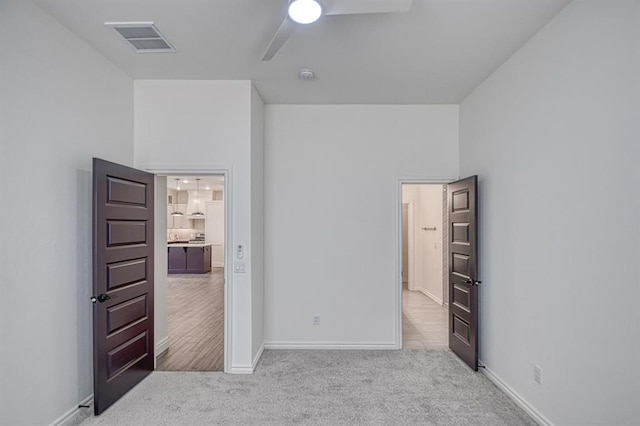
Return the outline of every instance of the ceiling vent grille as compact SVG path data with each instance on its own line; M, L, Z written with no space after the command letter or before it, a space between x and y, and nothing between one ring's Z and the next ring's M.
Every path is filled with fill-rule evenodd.
M105 26L111 28L114 32L120 36L139 53L177 52L172 45L160 32L156 27L153 22L105 22Z

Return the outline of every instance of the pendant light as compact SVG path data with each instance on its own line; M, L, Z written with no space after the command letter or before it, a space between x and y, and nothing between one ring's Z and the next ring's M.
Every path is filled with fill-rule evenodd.
M174 210L171 214L171 216L183 216L184 214L182 212L178 211L176 206L178 202L173 202ZM179 189L179 183L180 179L179 178L175 178L176 182L176 188ZM176 192L176 201L178 196Z
M199 186L199 184L200 178L196 178L196 205L197 211L191 214L192 217L205 217L204 213L200 211Z

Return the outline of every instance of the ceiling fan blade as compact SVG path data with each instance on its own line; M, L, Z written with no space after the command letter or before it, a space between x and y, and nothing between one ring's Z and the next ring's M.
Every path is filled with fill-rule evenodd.
M364 14L371 13L408 12L410 8L413 0L324 0L325 10L324 15Z
M280 26L270 43L262 58L263 61L270 61L273 57L284 44L299 25L294 21L287 15Z

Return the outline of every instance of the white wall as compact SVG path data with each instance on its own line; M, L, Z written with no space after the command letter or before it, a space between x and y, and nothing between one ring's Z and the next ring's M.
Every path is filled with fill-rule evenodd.
M396 230L400 212L400 194L396 194L399 178L455 178L458 174L458 106L331 106L267 105L265 111L265 343L274 347L314 346L319 347L394 347L397 329L395 286L400 274ZM321 326L312 326L312 316L316 313L321 315Z
M409 278L409 234L409 203L405 203L403 200L402 215L402 278L403 282L408 284Z
M252 261L251 292L252 314L252 345L251 354L254 366L258 360L263 348L264 340L264 103L256 89L252 85L251 90L251 229L253 253Z
M92 156L130 165L133 160L133 84L131 79L29 1L7 0L0 3L0 198L6 202L0 213L0 232L3 242L0 246L0 425L40 425L54 422L92 394L92 307L89 300L92 294Z
M417 240L419 233L420 198L419 185L415 184L402 184L402 200L407 206L407 277L407 288L411 291L419 291L422 280L421 245Z
M461 175L479 174L481 314L480 357L492 372L553 424L627 425L636 424L640 415L638 362L640 358L639 265L640 169L637 164L640 157L640 49L640 1L574 1L568 6L461 104L460 125ZM543 386L533 382L533 364L543 367Z
M443 268L442 233L443 211L442 200L443 202L443 189L442 185L420 185L419 189L420 199L420 214L417 219L417 225L420 230L419 235L419 241L422 246L423 272L422 291L435 301L441 304L443 303ZM429 228L426 231L421 228ZM435 231L430 229L435 227Z
M189 170L201 173L208 170L228 170L230 193L225 195L225 203L230 203L232 213L228 219L231 223L233 235L228 235L234 248L241 243L244 247L247 272L232 274L226 284L232 293L233 303L232 307L231 372L251 372L253 356L252 339L252 265L253 248L252 233L251 145L252 119L252 86L250 81L189 81L137 80L134 85L135 109L135 163L137 167L149 170ZM166 306L158 308L156 315L166 315ZM257 247L258 256L261 250Z

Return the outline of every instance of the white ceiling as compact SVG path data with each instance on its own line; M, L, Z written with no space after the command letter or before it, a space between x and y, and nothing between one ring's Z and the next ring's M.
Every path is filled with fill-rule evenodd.
M358 15L325 16L315 23L299 27L270 62L261 61L262 55L286 14L287 0L34 0L37 4L135 79L177 79L252 80L266 103L277 104L457 104L565 6L571 0L414 0L410 12ZM138 54L103 24L108 21L152 21L177 49L178 53L152 53ZM311 67L317 75L315 80L306 82L297 78L300 67Z

